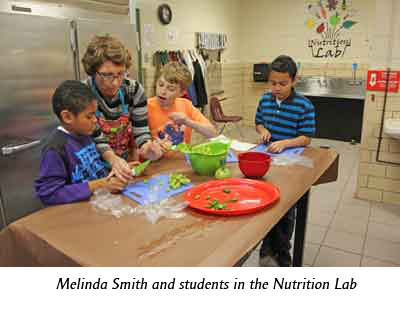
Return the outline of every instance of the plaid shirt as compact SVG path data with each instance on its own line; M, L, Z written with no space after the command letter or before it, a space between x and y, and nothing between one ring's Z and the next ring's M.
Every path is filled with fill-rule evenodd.
M139 147L151 139L150 131L148 126L147 103L147 99L144 93L144 89L137 81L129 79L123 79L121 86L125 101L129 108L129 117L131 121L133 130L133 137L136 144ZM100 96L98 96L98 111L100 112L100 116L108 120L113 120L117 119L122 115L121 102L117 93L111 100L106 100L97 89ZM103 134L99 128L94 131L93 137L97 145L97 149L102 153L107 150L111 149L108 143L107 137ZM82 81L90 87L95 87L93 84L92 77Z

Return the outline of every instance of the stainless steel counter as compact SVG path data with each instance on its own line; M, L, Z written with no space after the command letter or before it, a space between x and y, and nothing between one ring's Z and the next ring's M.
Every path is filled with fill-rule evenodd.
M360 99L365 99L365 80L354 80L350 78L342 78L319 76L313 77L300 77L296 85L296 91L301 94L305 96L311 96L326 97L337 98Z

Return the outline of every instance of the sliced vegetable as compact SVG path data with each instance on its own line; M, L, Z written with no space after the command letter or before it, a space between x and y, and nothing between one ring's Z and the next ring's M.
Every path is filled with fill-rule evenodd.
M169 182L169 188L172 189L176 189L182 186L190 183L191 181L189 178L182 174L174 173L170 175Z
M222 203L222 204L218 202L218 200L217 199L213 199L213 200L210 204L205 206L206 208L216 210L224 210L228 209L226 207L226 202Z
M142 173L145 169L150 163L150 160L148 160L132 168L132 175L134 176L138 176L142 174Z

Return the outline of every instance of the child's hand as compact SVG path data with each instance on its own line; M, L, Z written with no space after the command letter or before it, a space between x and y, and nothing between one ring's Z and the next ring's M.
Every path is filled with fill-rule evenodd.
M180 112L173 112L169 114L168 117L178 125L186 125L188 122L188 118L184 113Z
M263 128L259 130L259 132L264 143L267 142L269 142L271 138L271 133L265 128Z
M111 192L111 193L115 193L119 192L124 188L127 186L128 182L122 180L114 176L112 177L106 178L105 186L103 186Z
M111 162L110 163L112 167L112 170L108 176L108 178L110 178L114 176L118 177L121 181L126 182L127 182L133 179L132 175L131 170L128 164L123 158L115 156Z
M268 152L275 153L281 153L287 146L287 144L285 140L281 141L272 142L269 146L267 150Z

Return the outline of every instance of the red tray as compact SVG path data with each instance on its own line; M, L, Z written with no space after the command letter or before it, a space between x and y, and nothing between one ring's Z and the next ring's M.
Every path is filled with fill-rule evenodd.
M246 179L228 179L224 180L206 182L191 189L185 193L185 200L189 203L189 207L208 213L227 216L247 214L256 212L272 204L278 200L280 196L279 189L271 183L262 181ZM226 202L226 209L220 210L216 210L205 207L213 201L213 199L217 199L219 203ZM230 202L228 201L233 198L237 198L237 202ZM224 190L231 190L228 194Z

